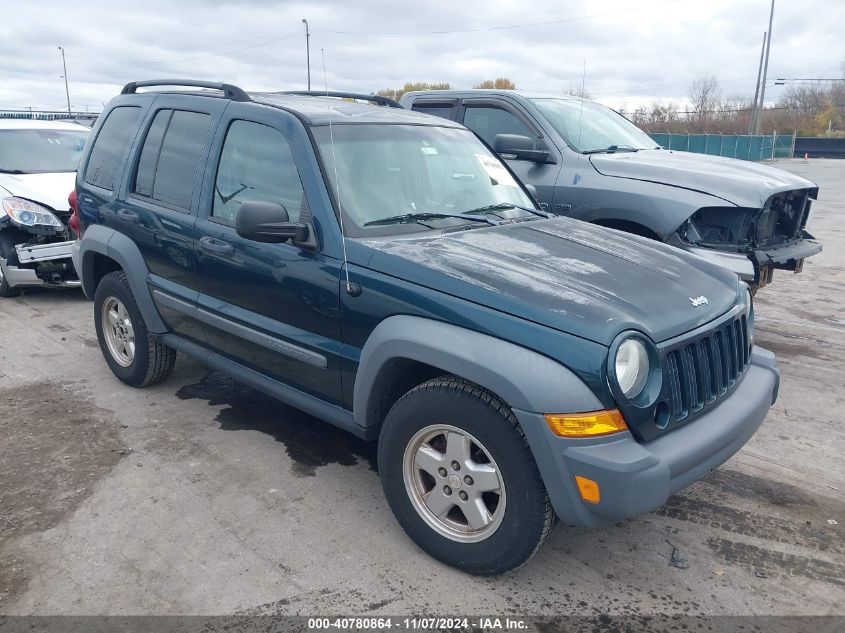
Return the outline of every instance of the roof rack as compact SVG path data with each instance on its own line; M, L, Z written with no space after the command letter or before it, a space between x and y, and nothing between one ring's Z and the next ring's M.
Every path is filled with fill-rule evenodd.
M337 91L285 91L280 94L286 94L306 96L329 97L335 97L346 98L369 101L373 102L380 106L404 109L397 101L383 96L349 92Z
M205 88L222 91L227 99L245 102L251 101L250 97L245 91L238 87L233 85L224 83L195 80L162 79L160 80L147 80L131 82L126 84L121 91L121 94L135 94L138 87L171 86L175 86Z

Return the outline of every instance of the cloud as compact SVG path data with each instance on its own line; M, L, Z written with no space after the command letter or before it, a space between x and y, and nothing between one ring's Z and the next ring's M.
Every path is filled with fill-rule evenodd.
M608 105L634 105L654 98L683 101L692 78L703 71L719 76L725 95L750 96L754 89L762 32L767 28L768 3L760 0L607 0L603 2L534 0L530 3L502 0L418 0L414 2L317 0L309 2L159 0L74 3L42 0L36 3L15 3L14 11L5 11L0 33L0 108L63 108L65 99L59 44L66 49L72 106L98 110L128 81L147 78L180 77L228 81L256 91L305 88L305 49L303 17L308 19L311 31L312 88L323 88L321 48L325 50L326 78L329 88L369 92L414 80L445 81L464 88L486 78L508 76L522 89L556 93L569 85L580 85L585 62L587 91ZM769 77L838 76L845 49L838 25L845 25L845 3L806 0L777 4ZM775 100L780 88L767 88L767 100Z

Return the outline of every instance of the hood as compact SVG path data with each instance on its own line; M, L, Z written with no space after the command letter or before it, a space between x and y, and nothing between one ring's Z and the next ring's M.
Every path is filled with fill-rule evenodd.
M0 173L0 195L6 196L5 189L10 195L25 198L45 205L54 210L65 211L69 209L68 196L75 187L76 172L59 172L57 173L22 174L10 174Z
M753 162L694 153L669 150L643 150L636 152L626 152L590 155L590 162L601 175L646 181L698 191L718 197L740 207L761 208L769 197L777 193L797 189L816 189L816 185L809 180L777 168Z
M660 343L706 323L730 309L737 302L737 277L727 270L663 244L568 218L557 218L450 233L363 241L371 250L368 267L382 273L443 292L606 345L620 332L627 329L638 329ZM690 298L707 297L708 303L695 308Z

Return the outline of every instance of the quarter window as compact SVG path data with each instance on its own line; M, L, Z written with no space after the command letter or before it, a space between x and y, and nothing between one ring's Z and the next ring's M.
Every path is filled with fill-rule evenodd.
M225 222L234 223L239 206L247 201L263 201L281 203L287 210L291 221L297 221L308 212L303 189L290 147L284 135L276 129L253 122L239 120L233 122L228 130L221 153L214 189L212 216Z
M500 108L493 107L467 106L464 118L464 125L475 132L486 142L491 146L494 146L495 136L499 134L513 134L527 136L537 143L537 135L522 121L512 113Z
M122 106L113 109L103 124L97 136L88 161L85 174L85 180L88 184L112 191L114 190L124 154L135 132L135 125L140 115L141 109L136 106Z

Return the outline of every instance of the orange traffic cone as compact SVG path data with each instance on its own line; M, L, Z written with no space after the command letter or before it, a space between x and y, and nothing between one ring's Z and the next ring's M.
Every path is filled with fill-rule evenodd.
M809 153L805 152L804 159L805 162L809 161L808 160L808 154Z

